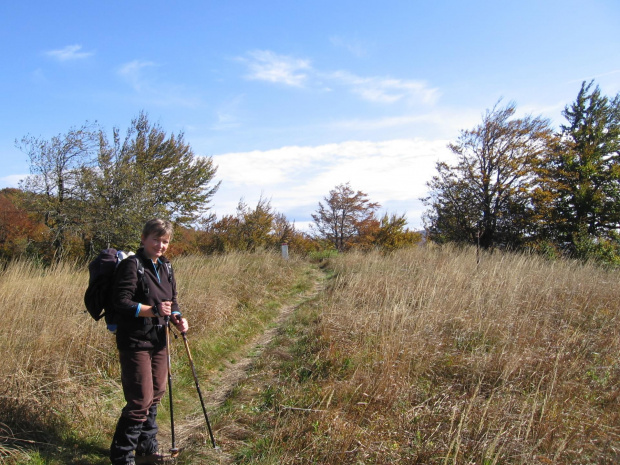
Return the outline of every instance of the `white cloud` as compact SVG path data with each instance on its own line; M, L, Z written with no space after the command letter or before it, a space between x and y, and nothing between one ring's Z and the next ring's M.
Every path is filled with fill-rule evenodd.
M286 215L289 220L308 221L320 201L338 184L350 182L352 188L367 193L371 200L379 202L386 207L399 206L399 213L406 213L410 223L418 227L420 223L420 198L426 194L426 183L435 173L435 163L440 160L449 160L451 156L446 140L399 139L379 142L363 141L354 141L316 146L290 146L272 150L230 153L212 156L214 163L218 166L217 177L222 180L222 186L213 202L217 214L231 214L242 196L250 206L261 196L271 200L273 208Z
M566 105L566 102L558 101L557 102L544 105L531 103L520 106L517 106L516 117L524 117L528 115L531 115L535 117L542 115L544 117L551 118L549 119L557 121Z
M351 92L370 102L391 104L401 101L429 104L434 104L440 95L438 89L429 87L424 81L398 79L387 77L361 77L346 71L322 72L312 67L309 60L280 55L268 50L249 51L250 58L240 58L239 60L247 64L249 70L248 79L259 80L283 84L296 87L314 87L326 91L333 91L334 86L340 85L349 88Z
M84 59L92 56L95 52L82 52L82 45L70 45L61 49L49 51L45 54L51 57L60 61L68 61Z
M222 111L216 111L216 116L217 120L210 128L211 130L216 131L221 131L239 127L240 125L236 118L233 114Z
M38 68L32 72L31 77L31 81L35 84L45 84L49 81L45 75L45 74L41 68Z
M12 175L0 177L0 188L17 188L20 181L28 176L27 174L15 174L17 175Z
M257 50L249 53L250 59L241 59L247 63L250 72L247 77L254 80L261 80L276 83L281 83L291 86L302 87L308 76L303 72L310 69L310 61L277 54L273 52L265 50Z

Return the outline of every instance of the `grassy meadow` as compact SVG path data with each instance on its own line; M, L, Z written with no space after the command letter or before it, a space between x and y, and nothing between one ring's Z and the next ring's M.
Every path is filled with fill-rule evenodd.
M326 293L300 311L253 379L230 401L227 421L238 428L239 463L282 464L304 463L387 464L599 464L620 462L620 282L618 272L569 261L550 262L534 256L495 253L482 256L478 264L475 250L427 247L394 253L350 254L331 259L327 268L332 274ZM265 376L266 366L279 364L277 375Z
M306 464L610 464L620 462L620 279L617 271L571 261L548 261L535 256L496 253L477 256L475 250L428 246L391 253L344 254L322 261L325 290L301 304L226 403L211 414L216 438L227 459L188 454L181 463ZM6 380L0 386L0 463L103 464L118 413L123 405L113 339L103 326L82 313L82 298L87 271L65 263L47 271L24 262L11 264L0 276L0 303L6 315L0 333L0 379ZM241 343L268 326L280 307L315 284L317 264L267 254L235 254L209 258L187 257L174 260L183 310L189 320L192 346L203 389ZM187 364L180 360L172 370L180 373L176 394L198 409ZM187 447L198 452L200 440ZM166 429L165 410L159 423Z
M108 448L123 401L114 336L106 330L103 321L95 322L84 311L83 296L88 279L87 269L64 263L50 269L42 269L29 262L15 262L0 273L0 307L5 309L5 322L0 327L0 380L0 463L65 464L107 464ZM203 389L209 389L206 379L220 368L242 342L262 330L277 313L282 302L312 286L307 264L293 259L285 261L277 254L260 253L256 254L231 254L213 257L181 257L172 261L177 278L181 310L191 323L188 337ZM199 412L194 382L180 339L173 342L177 354L173 353L174 394L180 403L174 417L181 419L186 405ZM158 416L163 430L168 430L166 398Z

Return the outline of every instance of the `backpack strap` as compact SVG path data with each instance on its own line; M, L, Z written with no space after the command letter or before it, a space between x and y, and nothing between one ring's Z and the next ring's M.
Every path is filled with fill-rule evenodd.
M164 265L165 265L168 275L168 282L172 284L173 278L173 270L171 262L165 256L161 256L159 260Z
M144 267L141 260L138 256L134 255L137 266L137 271L138 277L142 285L143 291L145 295L149 295L149 289L145 276L145 272Z
M165 262L168 272L168 280L171 284L172 283L173 275L173 271L171 263L168 261Z

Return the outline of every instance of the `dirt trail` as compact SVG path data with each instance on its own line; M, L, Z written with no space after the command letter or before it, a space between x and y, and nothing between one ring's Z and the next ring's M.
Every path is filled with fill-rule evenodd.
M313 288L300 296L292 303L281 308L278 316L274 319L269 328L249 341L238 349L234 355L235 362L226 362L222 370L215 376L207 380L210 390L206 389L201 381L201 389L208 414L222 405L235 387L247 378L247 373L255 361L260 357L264 350L273 340L295 309L314 298L322 291L324 284L321 276L317 274ZM201 414L195 418L187 420L181 420L175 430L178 444L182 447L197 429L206 430L204 415ZM222 450L213 457L218 459L215 463L232 463L232 458ZM217 432L214 431L215 441L218 442ZM210 440L207 435L206 441L210 444Z

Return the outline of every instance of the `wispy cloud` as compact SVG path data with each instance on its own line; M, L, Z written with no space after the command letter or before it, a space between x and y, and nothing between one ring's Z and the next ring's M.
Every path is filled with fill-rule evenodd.
M364 57L368 55L368 51L370 47L367 42L357 39L346 38L341 36L333 36L328 40L336 47L341 48L346 50L353 55L360 58Z
M588 82L594 80L596 85L600 87L603 93L612 96L615 94L620 92L620 69L613 69L611 70L602 72L569 81L569 84L580 84L583 82ZM575 94L576 96L579 88L575 85Z
M241 59L247 63L249 70L248 79L259 80L285 84L291 86L302 87L308 76L305 72L311 68L310 61L277 54L273 52L264 50L257 50L249 53L249 58Z
M437 99L439 95L438 89L429 87L424 81L374 77L361 77L345 71L337 71L328 76L337 81L350 87L353 92L359 95L366 100L379 103L394 103L403 100L413 100L428 104L434 103Z
M44 69L38 68L32 72L30 77L32 82L35 84L44 84L48 81L43 70Z
M430 114L394 116L372 119L357 119L343 120L330 123L331 127L338 130L344 130L348 131L352 130L361 131L374 131L382 129L406 126L410 126L421 123L440 124L446 124L441 114L430 113Z
M62 62L67 61L79 60L87 58L95 54L93 52L89 52L81 51L83 46L75 44L77 45L69 45L61 49L48 51L46 55L51 57L57 60Z
M237 115L239 108L242 104L245 96L241 94L221 104L215 111L216 121L210 128L211 130L218 131L227 130L239 127L240 123Z
M154 62L139 60L135 60L121 66L118 72L119 75L131 84L136 91L141 91L145 86L145 80L143 71L148 68L151 68L157 66Z
M364 100L376 103L389 104L404 101L428 104L434 104L440 94L438 89L430 87L425 81L400 79L388 77L362 77L346 71L323 71L315 69L309 60L280 55L268 50L250 51L247 57L238 59L246 64L249 70L248 79L265 81L297 87L314 87L323 91L332 90L336 86L344 86Z
M124 64L117 69L117 75L127 82L131 86L136 93L133 97L136 101L140 101L142 105L154 105L166 107L182 106L181 107L193 108L201 104L200 92L189 90L183 85L161 81L156 71L161 65L158 63L151 61L137 59Z
M580 83L586 81L594 80L609 76L616 75L620 74L620 69L615 69L617 70L613 70L593 75L578 79L574 79L567 82L571 83Z

